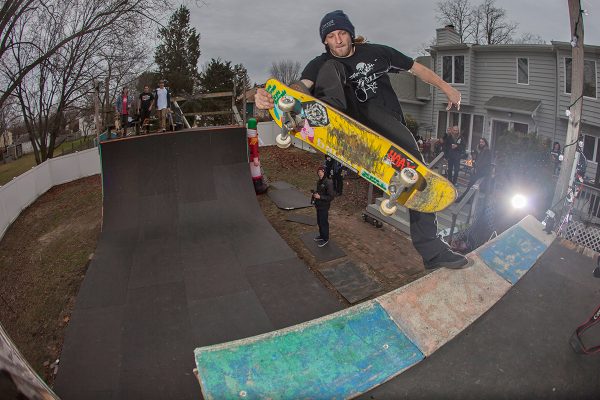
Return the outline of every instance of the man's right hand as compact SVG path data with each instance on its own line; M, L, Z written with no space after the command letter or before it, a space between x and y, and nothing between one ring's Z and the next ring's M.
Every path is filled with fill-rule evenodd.
M274 103L273 98L264 88L258 88L256 93L255 96L255 104L258 109L266 110L270 109L274 107Z

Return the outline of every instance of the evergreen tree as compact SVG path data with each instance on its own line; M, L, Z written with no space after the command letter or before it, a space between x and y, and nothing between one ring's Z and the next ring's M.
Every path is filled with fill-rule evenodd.
M197 61L201 53L199 43L200 37L195 28L190 27L190 10L182 4L173 14L170 18L168 25L159 30L159 37L162 43L157 46L155 53L155 61L159 68L159 72L164 80L168 80L168 85L173 93L180 94L184 92L189 94L193 93L193 89L198 76Z
M248 75L247 70L242 64L237 64L233 67L234 75L234 82L235 92L237 96L241 95L244 92L250 89L250 80Z
M219 58L215 59L213 58L209 63L205 65L199 77L198 86L202 93L231 92L234 87L235 72L234 72L230 61L223 61ZM231 98L216 98L212 99L206 99L202 101L202 111L225 111L231 109ZM223 125L232 123L230 115L215 115L213 116L205 116L203 119L203 125Z

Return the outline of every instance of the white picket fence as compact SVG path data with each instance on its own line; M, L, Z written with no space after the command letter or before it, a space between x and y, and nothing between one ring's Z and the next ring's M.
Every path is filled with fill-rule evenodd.
M100 160L97 147L84 151L78 152L55 158L50 159L26 172L0 187L0 240L10 225L20 214L26 208L51 187L100 173Z

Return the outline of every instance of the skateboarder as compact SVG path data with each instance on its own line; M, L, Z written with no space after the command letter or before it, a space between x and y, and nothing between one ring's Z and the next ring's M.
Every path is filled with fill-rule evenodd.
M404 119L400 105L387 73L407 70L425 82L434 85L446 94L448 101L447 111L453 106L459 108L461 99L460 92L441 79L436 73L391 47L375 44L365 43L364 38L355 36L355 29L347 16L341 9L325 14L319 26L320 39L325 46L326 51L308 63L301 75L301 81L292 86L298 90L311 91L314 96L351 116L399 145L417 157L422 158L412 134L403 135L404 129L399 129L400 124L404 124ZM422 213L410 210L410 227L413 244L422 257L426 268L431 269L442 267L451 268L464 268L468 262L464 256L450 250L449 246L437 236L437 223L435 213ZM258 89L255 99L256 106L260 109L274 108L273 97L263 89Z
M319 229L319 235L314 238L317 243L318 247L323 247L328 244L329 238L329 229L328 214L331 202L335 196L332 181L325 174L325 169L323 166L319 166L317 172L319 179L317 182L316 189L312 195L312 203L315 205L317 217L317 222Z

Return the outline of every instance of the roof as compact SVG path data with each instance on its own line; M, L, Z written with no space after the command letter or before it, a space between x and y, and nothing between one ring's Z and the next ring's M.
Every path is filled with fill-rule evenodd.
M484 108L491 110L509 112L532 114L536 112L541 103L541 100L534 100L511 97L493 96L484 104Z

